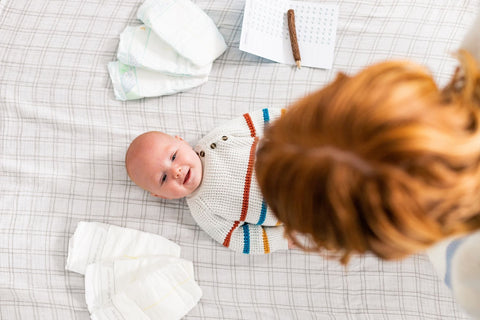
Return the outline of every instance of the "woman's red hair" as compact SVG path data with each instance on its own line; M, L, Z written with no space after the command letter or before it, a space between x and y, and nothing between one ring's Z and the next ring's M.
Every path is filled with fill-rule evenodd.
M429 72L419 65L404 61L385 62L374 65L351 77L341 74L328 86L300 100L289 108L286 114L267 129L257 154L256 175L266 201L286 229L286 234L305 250L316 251L326 249L339 254L343 263L347 262L350 255L371 252L384 259L397 259L422 250L447 236L480 229L480 75L476 61L466 52L462 51L458 54L461 65L446 88L439 90ZM308 247L301 244L296 238L297 232L312 239Z

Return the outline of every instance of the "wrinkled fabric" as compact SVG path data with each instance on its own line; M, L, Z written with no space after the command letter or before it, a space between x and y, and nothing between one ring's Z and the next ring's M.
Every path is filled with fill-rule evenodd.
M198 302L202 295L202 290L195 281L193 264L189 261L180 258L180 247L174 243L160 236L136 230L93 222L80 222L69 243L69 251L67 259L66 269L80 273L85 275L85 299L92 319L104 320L123 319L179 319L188 313Z

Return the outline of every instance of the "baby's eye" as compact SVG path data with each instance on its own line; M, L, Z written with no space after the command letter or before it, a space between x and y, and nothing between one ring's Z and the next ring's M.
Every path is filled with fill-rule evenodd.
M172 156L172 160L173 162L176 158L176 151Z
M162 177L161 181L162 185L167 179L167 175L165 173Z

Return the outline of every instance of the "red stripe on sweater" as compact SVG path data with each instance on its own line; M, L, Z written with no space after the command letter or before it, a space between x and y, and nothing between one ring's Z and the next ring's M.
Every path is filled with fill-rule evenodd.
M233 231L238 227L239 223L239 221L235 221L234 225L232 227L225 238L223 244L225 247L229 247L230 242Z
M256 147L259 140L259 138L255 137L250 150L250 154L248 164L245 180L243 198L241 215L240 220L241 221L245 221L246 216L247 214L249 202L249 195L251 183L253 172L255 157Z
M250 130L251 136L252 137L256 137L256 132L255 127L251 118L249 114L247 113L246 113L243 115L245 119Z
M240 220L235 222L225 238L223 244L224 246L229 247L231 237L234 231L238 227L239 221L245 221L248 209L249 201L249 195L254 166L256 147L259 139L256 135L255 127L251 118L249 114L247 112L243 115L250 130L251 135L254 139L250 151L249 159L247 168L247 172L245 178L244 190L242 206Z
M249 203L249 195L253 171L255 156L256 146L260 138L255 137L250 150L250 153L245 181L243 199L240 220L235 222L225 238L223 245L227 247L229 246L231 237L233 232L238 226L240 221L245 221L248 209Z

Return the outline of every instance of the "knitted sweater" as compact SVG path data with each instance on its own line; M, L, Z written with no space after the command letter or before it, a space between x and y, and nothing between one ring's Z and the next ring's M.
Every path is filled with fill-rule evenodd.
M215 129L200 140L194 149L199 154L203 167L203 178L200 187L185 198L193 217L201 228L208 233L211 237L225 246L235 251L250 254L263 254L282 249L288 249L288 242L283 235L284 229L267 206L262 196L255 177L254 166L257 145L266 125L281 115L283 109L262 109L236 118Z

